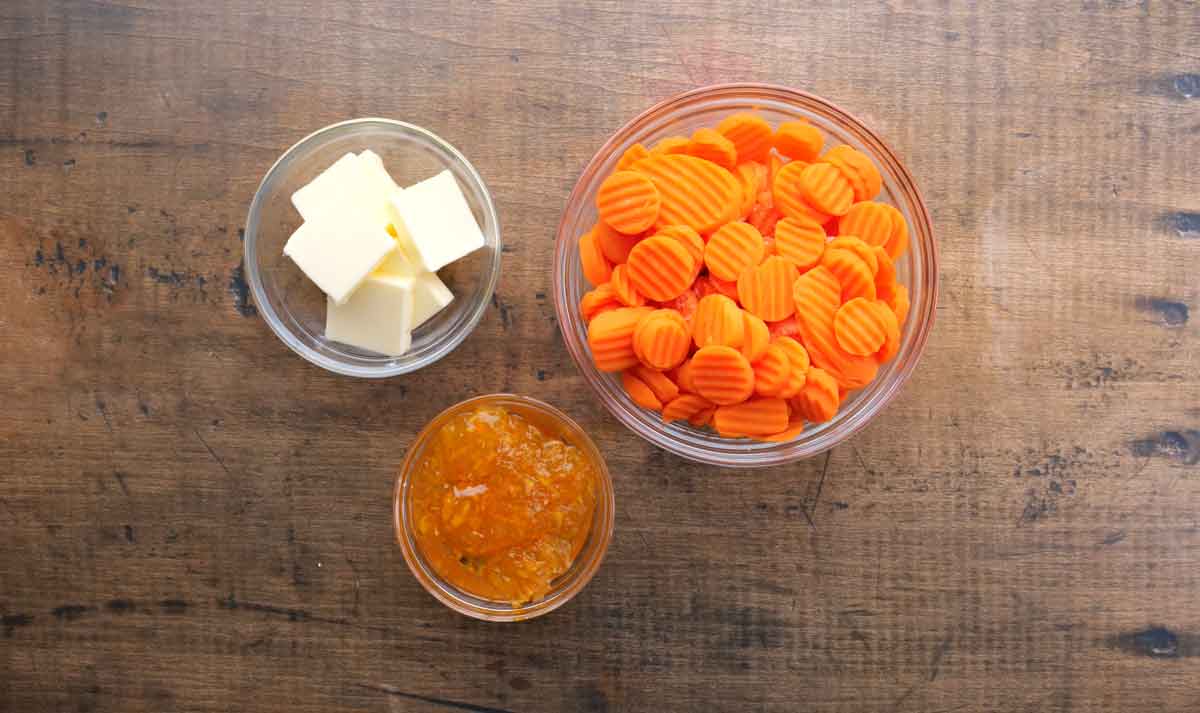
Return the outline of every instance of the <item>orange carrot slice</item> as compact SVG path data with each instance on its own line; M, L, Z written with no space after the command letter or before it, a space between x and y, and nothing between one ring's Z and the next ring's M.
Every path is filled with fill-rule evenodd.
M687 359L672 371L672 378L679 387L682 392L695 394L696 390L693 379L693 371L691 359Z
M881 300L890 304L894 298L898 286L895 267L893 262L882 247L876 246L872 248L875 255L878 268L875 275L876 293L877 299Z
M626 150L615 165L615 171L630 170L636 162L649 156L650 152L642 143L635 143Z
M639 307L645 305L645 298L640 294L629 280L626 264L620 264L613 268L609 285L618 302L627 307Z
M756 203L747 217L747 222L755 227L761 234L765 236L773 234L780 219L783 218L783 214L777 209L770 205L766 205L761 203Z
M695 316L692 321L692 340L699 349L711 345L725 345L739 350L745 342L745 324L742 311L733 300L719 294L711 294L700 299Z
M673 299L683 293L692 283L694 260L688 251L677 239L661 236L652 236L641 241L632 249L626 264L629 278L635 288L644 296L655 301L663 301Z
M645 383L651 389L658 400L665 404L678 397L680 393L679 387L667 376L663 372L640 365L629 370L632 374Z
M824 142L821 132L815 127L804 121L788 121L780 124L774 135L774 147L781 154L794 160L799 160L809 162L814 161L820 153Z
M698 275L703 266L705 243L699 234L690 227L683 225L672 225L664 227L658 231L656 235L672 238L680 242L694 260L692 280Z
M763 320L778 321L790 316L795 310L795 303L793 299L793 286L800 275L796 267L787 259L773 255L758 265L743 271L737 282L739 299L745 310Z
M664 370L676 367L686 358L690 347L691 337L686 324L681 315L674 310L660 309L653 312L642 319L636 327L633 336L633 347L635 354L642 363L654 369Z
M698 428L704 427L711 423L715 410L715 406L701 410L688 419L689 424Z
M772 322L768 322L768 329L771 339L774 340L781 336L787 336L792 337L799 334L799 327L797 317L794 315L783 320ZM795 298L795 290L793 286L793 301Z
M754 387L754 373L748 360L738 351L732 347L720 345L711 345L699 349L692 358L692 378L698 394L719 405L728 405L742 402L752 395Z
M788 404L781 398L753 398L741 403L718 406L713 417L713 424L719 434L726 437L751 436L764 436L779 432L788 426Z
M830 215L826 214L807 202L801 189L801 178L806 168L810 165L802 161L792 161L782 166L777 173L773 182L772 191L773 204L785 217L807 217L822 225L829 221Z
M731 222L723 226L714 233L705 247L705 263L711 275L721 280L736 281L743 271L761 262L765 248L762 235L751 224L740 222Z
M612 266L601 251L594 231L589 231L579 238L580 259L584 276L592 285L597 286L610 281Z
M713 409L716 405L697 394L682 394L666 403L661 414L665 423L679 420L689 420L704 411Z
M656 143L649 150L650 156L674 154L682 153L691 141L685 136L667 136Z
M590 322L602 309L621 306L610 283L605 283L584 294L580 303L580 310L585 322Z
M792 406L805 420L815 423L827 422L834 417L840 404L838 385L834 378L824 370L819 368L814 368L810 370L806 384L792 401Z
M768 442L788 442L795 439L800 436L804 428L805 423L802 418L791 418L786 429L777 433L760 437L760 440Z
M819 263L826 246L826 235L822 226L808 217L799 216L781 219L775 226L775 242L776 252L782 257L788 260L801 272L807 271Z
M851 184L853 188L855 201L865 201L872 200L880 192L882 185L882 178L877 168L868 156L845 144L832 147L820 160L835 166L839 169Z
M742 198L739 208L738 216L744 218L749 217L757 202L761 186L767 181L767 170L765 165L754 161L739 163L735 170L735 174L742 186Z
M835 314L842 301L842 287L837 277L825 267L820 265L798 277L793 286L793 298L797 314L801 322L810 321L831 325Z
M828 163L814 163L805 168L800 175L798 183L802 197L806 203L823 213L834 216L844 215L849 209L853 200L853 190L851 184L837 168Z
M806 374L810 367L810 358L808 352L802 344L794 339L789 337L781 337L772 342L783 351L793 369L798 371L803 374Z
M892 211L893 223L893 231L884 247L889 256L895 261L907 250L909 239L909 234L907 222L899 210L892 206L886 206Z
M825 267L836 276L842 288L842 300L847 301L856 297L865 297L871 300L876 298L874 278L867 264L857 255L849 250L837 249L827 249L823 255L821 265Z
M858 236L870 246L884 246L893 232L893 215L886 204L869 201L862 201L853 204L846 214L839 219L839 230L841 234Z
M761 357L768 345L770 340L769 331L765 322L758 317L744 310L742 314L745 327L743 344L740 350L743 355L752 363Z
M599 370L607 372L617 372L637 365L639 361L633 348L633 334L638 323L653 310L646 308L618 308L595 316L590 322L588 332L588 341L594 363Z
M600 220L593 229L600 249L607 260L614 265L625 263L631 250L642 238L642 234L628 235L624 234L614 229Z
M827 371L839 385L849 390L862 388L874 379L878 369L878 364L875 358L852 355L844 351L837 343L832 324L800 319L801 338L813 365Z
M711 162L687 155L667 154L651 156L636 163L633 168L651 178L660 193L661 201L659 220L660 225L685 224L702 234L711 231L735 217L741 199L741 185L731 172Z
M597 192L596 201L599 216L603 222L619 232L626 234L638 234L650 228L657 221L661 206L661 199L655 183L646 175L633 170L623 170L612 173L601 184Z
M737 162L737 151L734 143L714 129L706 128L700 128L693 133L688 145L684 149L684 153L712 162L730 171L734 169Z
M897 285L892 301L889 303L896 317L899 324L903 325L908 315L910 308L909 292L906 286L902 285Z
M792 370L792 365L787 354L782 347L772 342L767 347L761 357L751 364L755 374L755 392L761 396L776 396L782 390Z
M635 403L644 408L657 411L661 411L664 406L647 384L627 370L621 374L622 385Z
M758 115L749 113L738 113L725 118L716 127L716 131L732 142L736 150L739 161L765 161L773 143L773 132L769 123Z
M879 351L874 355L877 361L882 364L892 359L899 352L901 335L900 324L890 306L882 302L876 302L875 306L885 327L885 338Z
M834 334L839 346L848 353L859 356L870 356L879 351L885 342L887 325L879 307L882 303L859 297L849 300L839 308L834 320ZM883 306L894 321L894 315L887 306Z
M854 253L867 265L873 279L878 270L878 259L872 247L856 236L851 234L843 234L834 239L827 244L826 249L844 249Z

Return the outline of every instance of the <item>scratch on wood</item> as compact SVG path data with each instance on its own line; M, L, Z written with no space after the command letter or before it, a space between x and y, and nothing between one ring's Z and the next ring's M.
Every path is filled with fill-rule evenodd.
M930 683L936 680L940 672L940 666L943 659L950 647L952 640L952 636L947 636L935 650L931 662L931 670L929 679Z
M823 487L830 463L832 453L832 449L826 453L826 457L818 484L813 503L809 510L805 515L813 529L816 529L815 522L813 516L816 512Z
M228 476L232 477L232 474L221 458L216 453L201 435L197 429L193 428L193 432L197 438L202 444L214 460L218 463L225 473Z
M416 694L402 691L392 686L380 684L354 684L357 688L430 704L458 710L469 711L473 713L514 713L509 710Z

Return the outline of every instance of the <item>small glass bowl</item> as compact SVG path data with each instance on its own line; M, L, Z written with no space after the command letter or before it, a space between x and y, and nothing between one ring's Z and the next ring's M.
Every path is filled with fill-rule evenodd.
M524 396L508 394L493 394L468 399L448 408L428 423L410 446L396 483L393 502L395 534L406 562L416 578L427 591L446 606L465 615L487 621L519 621L543 615L565 604L583 589L598 569L612 538L615 508L612 481L604 459L592 440L578 424L561 411L543 402ZM518 606L505 602L483 599L466 592L443 579L427 562L415 540L409 497L411 478L433 436L447 421L463 412L485 406L495 406L520 415L543 430L580 449L594 466L599 478L596 506L589 536L570 568L552 583L551 591L541 599Z
M599 150L583 172L569 198L558 229L554 262L554 298L560 329L571 356L605 407L622 423L649 442L688 459L721 466L747 468L777 465L816 455L839 444L866 425L891 401L915 369L932 327L938 290L938 259L930 217L915 182L894 152L859 120L827 100L798 90L766 84L731 84L706 87L683 93L653 106L617 131ZM806 428L798 438L784 443L765 443L742 439L723 438L710 431L676 423L664 424L659 415L635 405L614 375L598 371L588 350L586 326L579 311L580 299L590 288L580 268L578 240L597 220L595 201L597 189L627 148L638 142L648 146L669 135L689 135L699 127L713 127L729 114L746 111L757 112L772 124L804 118L824 133L827 147L843 142L871 156L883 177L883 187L878 200L893 204L906 216L910 227L910 248L896 264L898 281L909 288L911 307L897 356L882 367L873 383L849 396L833 420Z
M314 364L339 374L372 378L389 377L414 371L437 361L458 346L481 321L499 278L501 255L500 231L496 211L485 183L467 159L451 145L423 128L390 119L364 118L334 124L314 132L287 150L266 174L251 203L244 236L245 269L255 305L273 332L291 349ZM384 356L327 339L324 335L326 297L283 252L283 245L303 220L291 202L291 195L348 152L356 153L369 149L378 154L394 180L403 187L448 169L454 174L484 234L485 246L438 272L455 296L453 303L415 330L410 351L399 357Z

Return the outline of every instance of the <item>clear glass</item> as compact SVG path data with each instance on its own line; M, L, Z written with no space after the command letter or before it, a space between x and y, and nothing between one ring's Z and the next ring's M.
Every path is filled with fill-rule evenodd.
M581 591L598 569L612 538L615 510L612 481L604 459L587 433L567 415L546 403L528 397L509 394L492 394L468 399L447 409L427 424L409 448L395 487L393 508L395 534L409 568L427 591L446 606L465 615L488 621L519 621L543 615L563 605ZM428 563L418 547L414 534L409 496L412 472L420 461L433 435L450 419L461 413L482 406L497 406L522 416L545 431L580 449L594 466L599 476L597 500L589 536L571 567L552 583L551 591L541 599L518 606L477 597L458 588L441 578Z
M381 378L407 373L436 362L462 342L482 318L499 278L501 257L500 229L495 207L482 178L458 150L432 133L414 125L388 119L366 118L337 123L311 134L286 151L265 175L251 203L244 238L245 270L256 307L274 333L294 351L312 363L334 372L357 377ZM439 275L455 295L454 301L414 332L411 350L401 357L384 356L332 341L324 336L326 297L282 251L286 241L303 220L290 201L293 192L303 186L347 152L361 152L367 148L380 155L388 172L399 185L408 185L448 169L454 174L485 236L485 247L439 271Z
M686 458L715 465L744 468L773 466L813 456L834 447L862 428L892 400L913 372L927 341L933 322L938 288L938 258L930 216L915 182L893 151L862 122L829 101L801 91L765 84L728 84L696 89L663 101L630 121L605 143L584 170L568 200L557 233L553 285L557 318L569 353L604 406L622 423L651 443ZM634 404L615 376L597 371L589 355L584 324L577 305L588 288L579 263L578 238L596 222L595 196L600 183L611 172L622 153L635 142L649 145L669 135L688 135L697 128L715 126L724 116L743 111L756 111L774 125L784 121L805 118L824 132L827 146L845 142L872 157L884 178L880 199L901 209L910 224L910 248L897 263L897 277L910 291L911 307L897 357L881 368L875 381L849 397L832 421L807 428L798 438L782 444L719 437L713 432L675 423L665 425L657 415Z

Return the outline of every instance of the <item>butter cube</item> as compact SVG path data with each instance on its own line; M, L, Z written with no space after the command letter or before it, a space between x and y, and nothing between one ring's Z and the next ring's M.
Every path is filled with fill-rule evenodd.
M352 346L390 356L401 356L410 349L413 324L414 294L414 279L387 275L370 275L350 299L342 305L328 299L325 332L327 338Z
M370 221L356 220L337 222L332 217L316 221L305 222L292 235L284 246L284 254L290 257L311 280L336 304L344 304L369 274L377 268L395 247L395 241L383 226Z
M390 200L397 212L416 255L425 271L432 272L484 246L484 237L456 180L451 172L447 170L393 194Z
M383 167L381 159L373 152L365 151L359 155L348 153L307 184L293 193L292 203L307 222L336 216L340 217L349 215L385 225L398 220L391 205L390 198L400 190Z
M413 329L419 327L452 302L454 298L453 294L434 272L420 274L413 278L414 283L413 290L414 308Z

